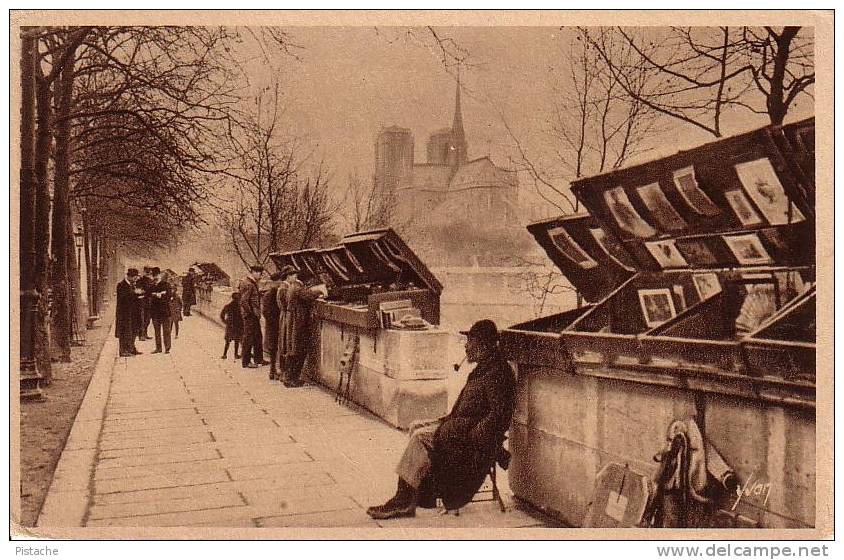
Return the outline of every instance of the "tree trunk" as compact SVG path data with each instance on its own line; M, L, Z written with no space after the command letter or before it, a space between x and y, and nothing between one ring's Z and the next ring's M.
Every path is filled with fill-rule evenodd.
M35 236L34 240L35 258L35 288L40 295L37 312L35 316L35 339L37 367L42 376L49 382L51 378L51 343L49 326L48 293L50 266L50 211L51 205L48 178L48 165L52 140L51 117L51 90L49 84L40 74L36 66L36 100L37 122L36 142L34 158L34 167L36 187L35 216L34 220Z
M59 359L63 362L69 362L71 333L70 317L72 302L70 298L68 271L69 267L67 231L70 212L69 203L69 166L70 106L72 102L73 64L69 57L69 63L62 69L60 77L56 84L56 122L54 134L55 139L52 238L52 246L54 262L52 283L53 295L53 331L55 342L59 349Z
M88 316L92 316L96 315L95 289L92 280L92 271L93 267L92 256L92 239L90 225L90 221L85 210L83 208L82 217L84 257L86 276L86 291L88 306Z

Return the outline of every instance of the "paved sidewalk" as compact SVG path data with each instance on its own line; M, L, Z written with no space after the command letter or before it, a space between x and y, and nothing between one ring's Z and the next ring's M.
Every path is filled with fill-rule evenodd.
M267 379L268 368L245 370L231 357L221 361L222 329L200 316L187 317L170 354L151 354L152 342L140 343L141 357L115 359L90 482L75 492L88 494L83 521L88 526L347 527L477 527L484 528L541 526L540 522L511 506L503 515L492 502L474 503L463 508L459 517L440 515L437 511L418 509L417 518L375 522L364 513L367 506L383 502L395 491L394 466L404 448L408 437L364 410L335 404L333 394L316 385L294 390ZM504 494L509 499L505 476L498 477Z

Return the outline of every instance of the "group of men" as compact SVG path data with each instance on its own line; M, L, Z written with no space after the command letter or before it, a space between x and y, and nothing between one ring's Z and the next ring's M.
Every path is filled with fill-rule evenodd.
M242 319L242 345L241 364L245 369L270 364L269 379L282 381L286 387L301 387L304 383L301 378L301 373L312 342L311 306L324 292L314 285L316 279L309 270L285 266L270 277L270 282L261 288L259 282L265 270L261 265L251 266L248 275L241 280L238 286L240 315ZM266 332L262 333L260 318L264 318ZM270 362L264 361L265 349L270 358Z
M125 277L116 287L116 312L115 335L119 340L119 356L130 357L143 353L136 348L135 341L149 340L149 324L153 325L155 349L152 353L169 353L171 349L171 331L175 321L178 335L178 323L181 319L182 303L174 277L165 276L159 267L144 266L142 276L136 268L128 268ZM183 281L184 302L190 301ZM185 303L185 314L189 315L189 305Z

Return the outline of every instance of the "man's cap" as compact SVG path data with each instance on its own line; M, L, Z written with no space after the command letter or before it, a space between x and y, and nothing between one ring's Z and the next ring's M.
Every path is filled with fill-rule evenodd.
M468 331L460 331L460 334L477 339L495 342L498 340L499 333L496 324L491 320L486 319L475 322Z
M128 268L126 274L126 275L131 277L135 277L139 275L139 272L137 268Z
M296 268L290 265L285 265L281 267L278 273L283 281L287 277L296 272Z
M251 272L264 272L264 267L260 265L252 265L249 267Z
M158 275L162 272L161 271L159 267L152 267L151 266L150 271L153 275Z

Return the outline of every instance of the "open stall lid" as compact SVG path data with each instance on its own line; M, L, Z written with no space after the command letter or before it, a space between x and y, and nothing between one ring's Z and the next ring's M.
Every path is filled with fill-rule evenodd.
M412 284L418 288L427 288L439 295L444 287L394 230L386 228L349 234L340 241L341 246L347 249L352 260L359 269L363 271L363 276L367 282L388 285L394 284L406 286Z
M642 270L745 267L765 265L794 266L813 264L815 259L814 214L814 178L806 170L814 167L814 119L809 119L783 128L770 126L714 142L645 163L576 181L572 185L572 191L604 229L618 238Z
M527 228L552 261L572 285L590 302L600 301L633 275L636 269L636 263L615 237L599 226L597 221L587 214L572 215L531 223Z

